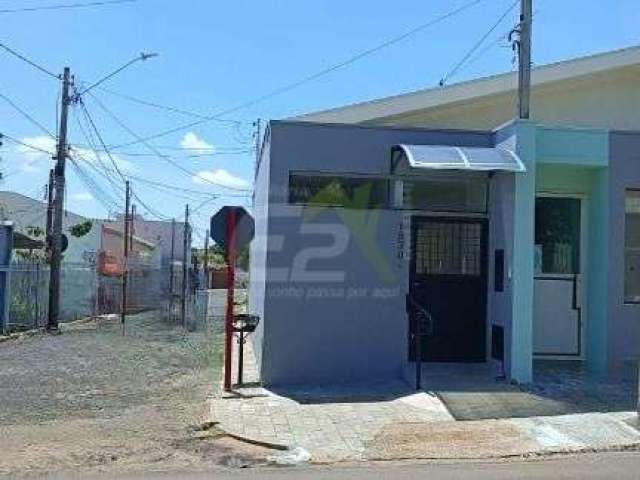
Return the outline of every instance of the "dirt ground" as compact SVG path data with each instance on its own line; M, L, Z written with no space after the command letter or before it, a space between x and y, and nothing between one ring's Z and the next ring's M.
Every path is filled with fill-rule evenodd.
M119 318L114 316L65 326L60 335L38 334L0 342L0 474L20 475L59 471L83 472L88 470L117 472L136 471L205 470L227 466L236 467L260 463L266 454L262 449L242 444L219 434L215 427L199 428L205 415L206 399L218 382L221 354L216 336L206 332L186 332L180 327L163 321L157 313L149 312L128 317L126 336L122 335Z

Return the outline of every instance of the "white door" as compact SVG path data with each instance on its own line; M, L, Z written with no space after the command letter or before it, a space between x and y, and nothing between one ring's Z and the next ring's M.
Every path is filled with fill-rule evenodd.
M575 358L582 356L583 328L584 314L582 298L582 259L584 255L583 228L583 200L577 197L555 196L536 197L535 220L535 264L533 346L534 355Z

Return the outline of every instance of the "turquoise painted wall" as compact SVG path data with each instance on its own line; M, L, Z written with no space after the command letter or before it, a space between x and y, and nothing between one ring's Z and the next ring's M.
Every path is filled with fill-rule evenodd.
M534 258L533 254L536 175L536 125L528 122L517 122L515 126L516 134L516 151L528 171L515 175L514 236L513 250L512 279L513 298L512 305L511 370L510 375L511 379L521 383L528 383L532 381L533 371L532 353L533 333L533 299L534 277Z
M586 353L587 365L591 370L599 373L605 371L608 357L607 344L609 258L608 230L609 218L609 133L602 130L584 130L560 128L538 127L536 135L536 191L585 195L588 209L587 256L587 284L585 288L586 316Z
M554 164L577 165L585 167L604 167L608 166L609 151L608 142L609 134L606 130L584 129L558 128L538 126L536 134L536 164Z
M589 210L588 225L588 249L586 299L588 316L586 324L587 332L586 356L589 367L597 372L605 369L607 360L607 324L608 242L607 238L608 212L608 189L609 133L602 130L541 127L529 121L515 121L514 126L516 137L516 151L527 168L527 173L515 175L514 234L512 276L513 293L512 314L511 359L510 377L515 381L526 383L532 380L533 307L534 267L533 262L535 218L535 199L538 192L577 194L586 194Z
M607 349L607 316L609 262L608 245L609 198L608 191L608 177L609 173L607 168L595 168L588 166L549 164L537 164L536 183L536 192L541 192L585 195L588 213L587 220L587 251L582 253L586 256L587 282L585 286L584 297L586 304L585 316L586 338L586 357L589 368L596 373L604 372L608 360Z

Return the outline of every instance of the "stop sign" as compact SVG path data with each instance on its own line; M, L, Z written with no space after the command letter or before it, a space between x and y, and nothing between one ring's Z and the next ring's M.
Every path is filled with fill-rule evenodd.
M236 249L239 250L246 246L253 239L255 232L255 226L254 221L250 214L241 206L223 206L216 214L211 217L210 224L210 235L213 240L226 251L228 248L227 230L227 225L230 218L234 216L235 220L233 227L235 227Z

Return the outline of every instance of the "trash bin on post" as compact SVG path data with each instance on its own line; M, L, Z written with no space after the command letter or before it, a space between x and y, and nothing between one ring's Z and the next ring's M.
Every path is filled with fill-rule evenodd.
M246 336L255 331L260 319L257 315L245 314L236 314L234 316L233 329L236 334L239 347L238 366L238 379L237 384L242 386L243 380L243 364L244 356L243 352L244 348L244 344L246 341Z

